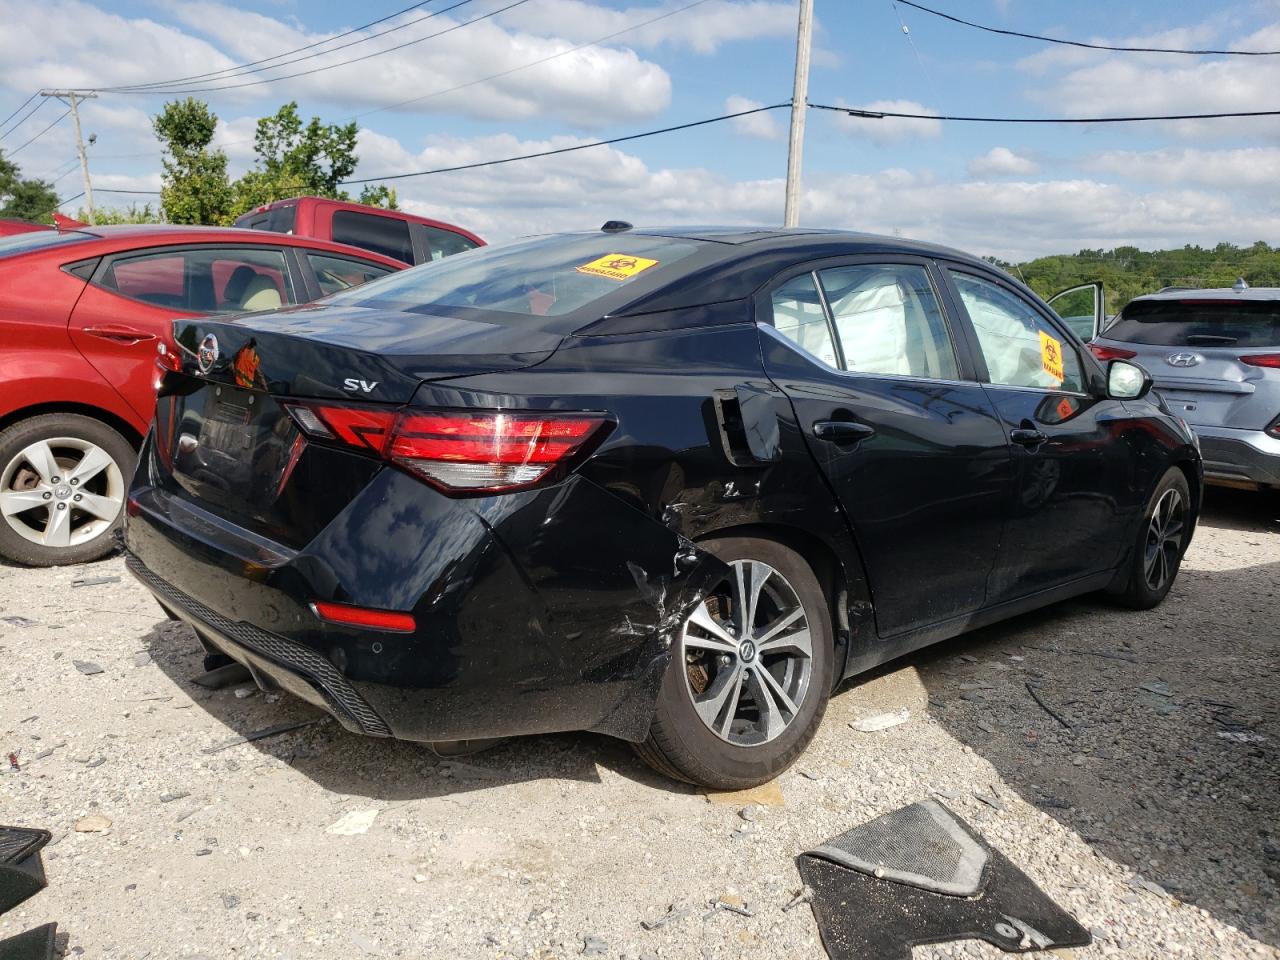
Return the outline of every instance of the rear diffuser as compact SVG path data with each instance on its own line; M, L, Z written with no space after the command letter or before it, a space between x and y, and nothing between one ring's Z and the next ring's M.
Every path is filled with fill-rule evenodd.
M31 897L45 887L46 879L39 851L52 839L49 831L18 827L0 826L0 914L7 912Z
M1028 877L941 803L925 801L890 812L847 832L796 858L802 879L814 892L812 905L824 947L832 960L910 960L913 945L977 938L1010 953L1089 945L1091 934L1040 890Z

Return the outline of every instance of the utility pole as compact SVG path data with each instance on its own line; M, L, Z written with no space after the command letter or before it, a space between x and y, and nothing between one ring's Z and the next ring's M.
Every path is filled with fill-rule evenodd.
M82 175L89 221L92 225L95 221L94 203L91 180L89 173L86 148L83 138L78 108L78 101L97 97L96 93L71 90L42 90L39 95L46 97L53 97L68 103L73 118L77 149Z
M784 226L789 228L799 226L801 176L805 122L807 109L807 95L811 48L813 0L800 0L794 85L791 114L784 217Z

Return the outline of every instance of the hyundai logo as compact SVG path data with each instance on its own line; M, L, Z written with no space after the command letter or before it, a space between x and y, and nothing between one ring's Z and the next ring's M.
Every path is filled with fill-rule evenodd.
M211 371L219 356L219 348L216 336L209 334L204 337L199 346L197 353L197 364L200 372L206 374Z
M1193 353L1178 353L1167 356L1166 361L1170 366L1185 368L1195 366L1201 361L1201 357Z

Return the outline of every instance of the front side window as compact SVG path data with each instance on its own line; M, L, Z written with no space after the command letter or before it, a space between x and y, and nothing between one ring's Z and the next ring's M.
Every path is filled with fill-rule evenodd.
M798 346L827 365L837 369L839 365L826 316L812 273L806 273L788 280L772 293L772 318L775 329Z
M468 238L452 231L427 225L422 225L428 251L428 259L437 260L473 249L478 245Z
M990 382L996 384L1084 393L1084 382L1081 364L1075 351L1058 330L1024 299L995 283L967 274L952 271L952 277L975 331L988 371Z
M213 248L180 250L166 249L112 258L95 283L116 293L160 307L202 313L235 313L274 309L295 301L282 250L265 248Z
M314 273L323 295L327 296L362 284L394 272L391 268L379 265L315 252L307 252L306 257Z
M332 239L336 242L359 247L411 264L414 260L408 222L394 217L343 210L333 213L332 224Z
M925 268L909 264L859 265L820 270L819 276L844 358L846 370L860 373L954 380L958 379L957 361L942 313Z

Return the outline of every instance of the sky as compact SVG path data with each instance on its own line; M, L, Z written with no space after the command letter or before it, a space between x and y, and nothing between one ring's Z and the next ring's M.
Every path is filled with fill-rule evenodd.
M181 3L0 0L0 118L42 87L118 87L206 75L308 46L257 72L192 81L220 119L216 142L227 150L233 176L252 166L255 120L296 99L304 116L359 124L357 177L376 177L488 160L611 138L791 99L798 6L789 0L707 0L675 13L691 0L432 0L399 14L409 0L380 0L362 5L323 0L185 0ZM1076 126L856 119L834 111L808 111L801 224L896 234L1010 259L1132 244L1144 248L1280 239L1280 118ZM1280 109L1280 57L1189 56L1092 51L975 31L887 0L817 0L809 102L933 114L1074 117ZM781 224L789 110L781 109L699 128L498 167L389 181L405 209L468 227L491 241L624 219L638 224ZM1204 4L1179 0L1049 3L1038 0L932 0L928 5L1000 28L1114 45L1280 50L1280 0ZM97 202L117 206L153 198L103 192L159 189L162 154L149 120L173 94L105 92L81 108ZM19 151L65 109L51 102L0 138L27 175L55 181L60 198L82 190L69 117ZM359 57L362 61L270 83L244 84ZM378 26L331 39L384 16Z

